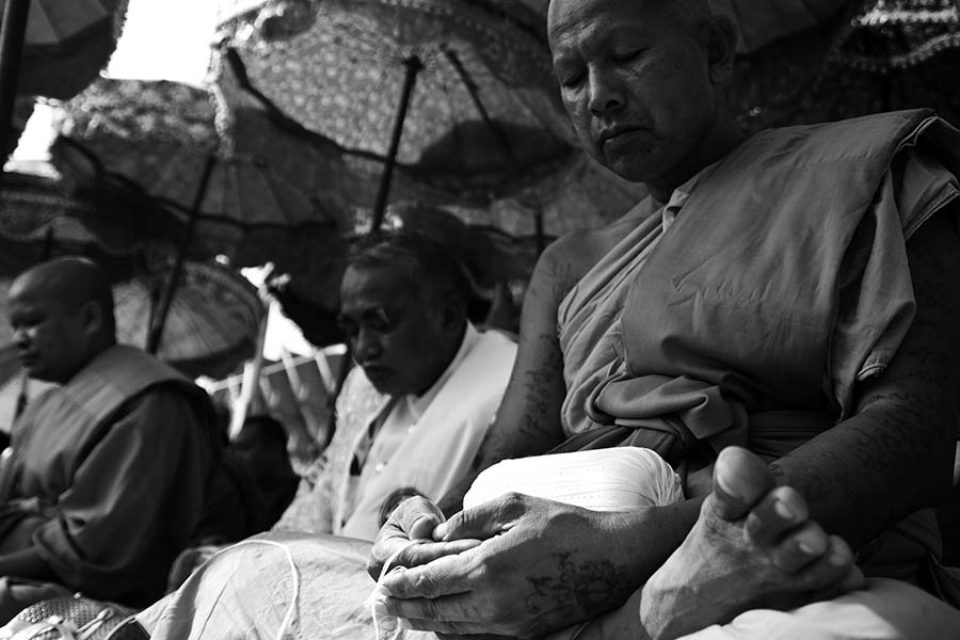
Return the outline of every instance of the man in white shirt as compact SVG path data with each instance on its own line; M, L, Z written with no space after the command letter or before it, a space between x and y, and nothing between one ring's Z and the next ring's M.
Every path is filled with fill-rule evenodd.
M349 374L338 402L337 430L320 463L319 474L310 493L302 491L276 529L331 533L372 540L381 526L381 513L397 496L415 493L437 499L466 475L505 390L516 351L515 343L496 331L478 332L468 321L465 314L467 283L460 266L438 242L416 234L393 234L367 243L353 255L341 281L341 307L339 319L358 367Z

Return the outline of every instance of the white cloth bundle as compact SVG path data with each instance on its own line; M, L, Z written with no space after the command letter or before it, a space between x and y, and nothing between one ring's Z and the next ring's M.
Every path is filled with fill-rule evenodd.
M649 449L632 447L619 447L537 456L503 461L490 467L479 475L464 498L464 509L471 508L509 492L513 492L550 499L598 511L609 511L670 504L679 501L683 496L681 479L657 453Z
M683 499L682 480L657 453L649 449L630 447L619 447L530 457L503 461L488 468L477 477L463 500L464 509L472 508L510 492L514 492L558 501L597 511L609 511L671 504ZM368 600L378 640L393 640L399 638L408 625L386 612L383 602L388 594L378 583ZM384 566L381 578L392 569L399 551Z

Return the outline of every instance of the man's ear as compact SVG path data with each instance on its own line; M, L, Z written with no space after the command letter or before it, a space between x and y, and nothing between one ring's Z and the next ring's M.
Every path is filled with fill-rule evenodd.
M459 331L466 317L466 310L465 305L460 297L449 292L441 297L440 302L441 322L444 330L451 331Z
M729 17L721 15L714 15L704 21L700 28L700 36L707 52L710 77L713 82L719 84L726 83L732 75L738 39L738 32L736 26Z
M100 304L93 300L91 300L82 304L79 311L79 316L85 332L90 336L98 335L102 330L104 326L104 318L103 311Z

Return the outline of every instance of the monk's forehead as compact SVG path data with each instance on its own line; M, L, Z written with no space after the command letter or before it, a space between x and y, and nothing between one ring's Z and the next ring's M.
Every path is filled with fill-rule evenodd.
M646 18L666 19L681 24L693 24L712 13L708 0L551 0L548 10L548 29L552 35L560 35L579 28L592 17L602 13L611 16L642 20ZM721 3L727 0L715 0Z

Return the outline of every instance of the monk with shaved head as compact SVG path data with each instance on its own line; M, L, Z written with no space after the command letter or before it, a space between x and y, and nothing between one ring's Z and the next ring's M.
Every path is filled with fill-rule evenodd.
M115 325L111 287L101 270L92 262L78 258L64 258L42 264L20 275L11 286L9 314L11 323L16 328L15 340L22 366L36 379L63 384L99 353L116 343Z
M539 261L525 300L517 365L479 465L546 452L626 446L654 449L683 478L683 501L607 515L514 493L444 519L433 506L412 498L394 513L372 553L374 574L388 558L404 568L381 579L385 610L419 629L462 635L489 633L530 638L576 623L559 637L672 638L698 631L704 638L939 637L945 627L960 631L960 614L919 589L938 551L938 534L929 509L948 496L956 434L960 355L960 278L958 230L959 133L928 111L901 112L821 125L766 131L751 137L739 130L725 98L739 34L719 4L698 0L551 0L547 31L561 98L583 146L596 160L628 180L645 183L651 196L607 228L571 234L550 246ZM482 539L478 546L443 559L443 545L462 544ZM861 573L900 581L862 581ZM838 601L802 607L844 593Z
M204 492L217 455L212 409L205 393L174 370L137 349L117 345L111 286L105 274L91 261L70 256L38 265L19 276L10 288L7 313L14 332L14 346L28 376L59 385L31 402L13 427L10 455L4 459L0 480L0 577L0 619L7 620L25 606L52 595L74 592L140 607L162 594L173 558L188 544L202 513Z

